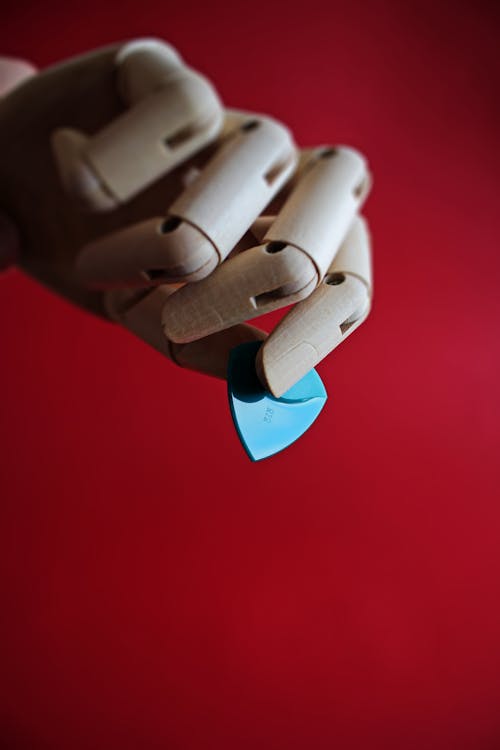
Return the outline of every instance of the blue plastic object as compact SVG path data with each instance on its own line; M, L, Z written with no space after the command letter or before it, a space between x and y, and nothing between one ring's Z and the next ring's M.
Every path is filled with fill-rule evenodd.
M255 373L255 356L262 343L257 341L239 345L231 351L228 366L228 393L232 417L240 439L248 455L254 462L270 456L284 449L300 437L311 425L319 414L327 399L327 393L317 372L313 369L309 372L280 398L276 398L262 386Z

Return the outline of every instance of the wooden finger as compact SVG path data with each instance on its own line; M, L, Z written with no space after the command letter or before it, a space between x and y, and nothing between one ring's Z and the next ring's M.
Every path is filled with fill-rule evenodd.
M339 248L355 216L368 194L371 180L364 158L356 150L343 146L321 148L309 153L307 162L303 165L301 176L286 202L263 238L263 243L283 243L300 249L311 259L318 271L318 280L323 277Z
M372 293L371 261L370 242L367 228L363 219L356 217L336 257L330 266L326 275L318 287L308 298L294 306L274 330L258 353L256 363L257 372L262 383L278 398L282 395L357 328L367 317L370 309Z
M122 204L216 138L223 124L223 110L215 90L205 78L186 66L174 50L162 42L147 40L132 43L121 48L115 58L118 91L129 108L96 134L89 134L70 128L59 128L52 135L53 150L64 186L84 206L92 210L108 210Z
M199 232L201 240L208 238L215 248L221 262L225 259L250 226L292 175L297 161L296 149L289 130L271 118L260 115L232 111L226 118L226 128L230 128L220 149L199 174L169 208L169 215L189 224Z
M174 218L167 219L156 217L125 228L109 234L85 245L77 259L77 269L84 283L95 288L108 288L118 286L141 287L148 285L158 285L166 282L195 281L209 274L218 265L219 257L211 242L191 225Z
M316 271L310 259L299 250L293 247L270 244L254 247L227 261L217 268L211 275L197 283L185 285L176 295L166 301L162 317L165 334L170 340L178 342L189 342L279 308L305 297L315 288L317 281Z

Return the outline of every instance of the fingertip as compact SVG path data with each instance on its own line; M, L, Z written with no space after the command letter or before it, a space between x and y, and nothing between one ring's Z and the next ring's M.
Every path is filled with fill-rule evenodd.
M140 38L127 43L117 52L116 63L118 70L118 89L123 99L130 105L134 104L147 95L158 90L159 81L163 81L178 72L183 63L182 59L179 54L173 47L162 40L155 38Z
M262 385L275 397L279 398L292 387L318 363L318 353L312 345L303 341L289 349L282 345L278 337L271 334L268 340L261 348L257 354L255 364L257 376Z
M26 61L14 58L0 57L0 96L7 95L11 90L24 81L36 74L36 70L33 65Z

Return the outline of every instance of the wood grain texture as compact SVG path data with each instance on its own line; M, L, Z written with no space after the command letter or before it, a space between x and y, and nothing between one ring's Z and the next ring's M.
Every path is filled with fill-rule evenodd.
M356 217L337 255L331 264L326 275L316 290L306 299L296 304L273 331L257 355L256 367L260 380L278 398L350 335L368 317L371 301L371 253L369 236L363 218Z

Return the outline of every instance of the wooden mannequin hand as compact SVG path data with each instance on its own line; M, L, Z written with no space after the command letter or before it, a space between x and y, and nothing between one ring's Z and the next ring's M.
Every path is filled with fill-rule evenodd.
M367 316L371 288L368 234L356 214L368 190L369 180L363 159L351 149L325 147L303 153L300 158L287 128L265 116L224 110L207 80L185 66L172 47L151 39L101 49L34 75L0 100L0 142L4 154L0 167L0 206L19 231L21 252L18 262L25 271L88 310L113 318L183 366L224 377L228 351L238 342L266 338L266 334L242 321L300 300L262 347L257 365L261 380L279 396Z

